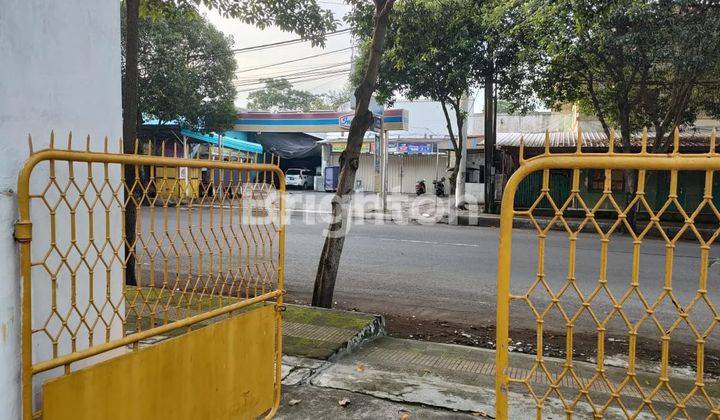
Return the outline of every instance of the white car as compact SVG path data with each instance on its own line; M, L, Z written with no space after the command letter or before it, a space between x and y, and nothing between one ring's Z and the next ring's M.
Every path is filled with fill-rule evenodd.
M313 186L313 174L310 170L304 169L295 168L291 168L286 170L285 175L286 185L289 187L297 187L303 189L311 189Z

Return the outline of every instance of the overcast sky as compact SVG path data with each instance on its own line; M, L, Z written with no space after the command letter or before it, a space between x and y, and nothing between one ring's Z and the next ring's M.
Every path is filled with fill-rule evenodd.
M352 46L350 33L346 32L338 35L332 35L327 38L325 47L311 47L309 42L298 43L255 51L236 54L238 65L237 83L238 95L236 101L237 106L246 107L249 90L262 88L258 81L263 78L288 76L292 79L294 73L305 71L315 71L329 74L318 76L311 75L306 77L307 81L291 81L295 87L315 93L322 93L343 88L348 79L347 72L341 72L348 69L352 52L348 48ZM201 11L218 29L234 38L234 48L244 48L290 40L298 38L295 34L282 31L274 26L261 30L251 25L241 23L236 20L223 18L219 13L205 9ZM319 5L332 11L338 21L338 29L346 28L346 24L342 19L350 8L340 0L318 0ZM481 112L483 99L482 89L472 93L475 112ZM330 54L290 63L249 71L245 70L325 53ZM332 52L343 49L344 51Z
M325 48L311 47L309 42L299 43L256 51L235 54L238 65L237 83L238 97L235 103L239 106L246 106L248 90L263 87L259 84L249 84L256 82L261 78L277 77L314 69L322 73L335 72L330 74L306 76L312 80L292 82L296 87L316 93L323 93L328 91L341 89L347 82L347 72L339 73L348 68L351 57L351 35L347 32L328 37ZM296 34L284 32L274 27L261 30L251 25L242 24L236 20L223 18L216 12L205 9L203 12L218 29L234 38L234 48L243 48L299 38ZM332 10L339 22L339 28L347 27L342 19L349 7L340 0L318 0L319 6ZM296 62L249 71L244 70L329 52L346 48L346 50Z

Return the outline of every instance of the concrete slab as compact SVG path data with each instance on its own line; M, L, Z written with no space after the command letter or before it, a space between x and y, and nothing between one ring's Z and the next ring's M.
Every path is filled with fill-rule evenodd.
M390 419L394 420L401 419L458 420L483 418L480 414L463 413L412 404L394 402L376 398L367 395L341 390L320 388L309 385L283 386L283 396L279 410L275 418L283 420L310 419L314 420L329 419L366 419L371 420ZM343 407L338 403L343 399L349 402Z
M324 368L329 362L309 358L290 356L284 355L282 361L281 372L282 382L283 386L288 386L297 385L308 381L313 374L318 370Z
M469 412L495 413L494 383L495 379L494 352L490 350L461 346L382 337L331 364L310 378L309 383L317 387L345 390L401 403L410 403ZM564 402L554 396L562 394L567 404L572 404L579 392L572 384L561 383L557 391L550 390L548 380L541 375L529 376L535 356L515 353L511 355L511 377L519 379L527 377L537 396L547 392L550 396L545 402L542 413L543 418L566 418ZM536 419L536 403L526 385L516 384L510 387L509 398L511 419ZM629 386L619 392L619 397L632 412L643 402ZM592 407L583 396L575 405L573 411L578 418L593 417ZM593 386L589 395L596 405L612 399L609 389ZM690 390L694 384L692 376L672 378L673 388L679 390ZM593 364L576 362L576 373L583 378L590 378L596 370ZM607 366L606 373L610 382L619 381L626 376L624 368ZM657 412L668 414L673 405L663 399L660 391L654 399ZM638 383L657 384L657 372L637 372ZM605 418L626 418L620 408L613 402L605 413ZM545 367L554 372L561 372L564 360L547 358ZM688 403L688 413L701 414L701 408L692 399ZM644 412L636 418L644 418ZM653 418L649 412L646 417Z

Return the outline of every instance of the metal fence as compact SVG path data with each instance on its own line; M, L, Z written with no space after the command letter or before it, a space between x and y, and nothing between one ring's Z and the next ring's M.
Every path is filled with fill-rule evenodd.
M284 239L284 177L278 166L269 164L112 153L106 138L103 152L91 152L89 137L83 150L72 150L71 137L66 150L56 150L53 136L48 149L32 152L18 178L19 221L14 235L20 244L22 279L22 376L24 419L41 416L42 399L41 386L50 377L63 376L101 360L128 353L267 304L276 306L274 347L266 350L274 355L274 408L279 403ZM126 230L127 213L135 214L135 229Z
M567 417L668 417L703 418L720 416L720 394L717 389L717 372L709 372L708 366L719 357L717 324L720 319L717 280L709 276L720 226L720 211L714 201L713 180L720 167L714 132L708 142L708 153L680 154L676 130L673 151L661 155L647 152L647 133L643 133L641 153L614 153L612 134L608 153L582 153L579 145L575 153L551 154L548 135L544 154L528 160L521 159L521 166L507 182L502 202L498 273L496 378L497 418L508 419L508 401L514 392L532 401L537 418L547 415L550 406L560 407ZM678 174L686 170L702 174L705 195L693 208L684 208L678 197ZM513 255L513 218L528 218L536 229L537 255ZM530 356L510 352L510 336L518 331L512 315L521 312L528 314L532 347ZM540 173L540 191L527 209L515 210L515 196L522 179ZM592 202L581 194L580 172L590 169L604 172L604 189ZM646 198L646 177L648 171L667 172L666 198L653 203ZM622 205L612 184L614 171L634 171L637 183L626 204ZM556 170L570 171L570 194L558 203L552 189L551 174ZM510 271L521 259L537 261L536 274L524 283ZM673 373L673 359L688 360L693 371L683 383ZM679 272L677 248L693 253L692 267ZM700 213L713 214L715 222L710 229L700 229L695 222ZM652 240L658 265L650 268L642 251ZM609 362L607 348L620 342L621 364ZM546 265L566 266L566 278L550 278ZM558 342L564 357L548 358L549 340ZM582 209L581 221L569 221L567 211L571 204ZM614 248L619 242L627 245L629 257L619 262ZM682 216L679 223L670 229L664 216L671 211ZM548 222L535 216L538 207L552 208ZM581 274L589 263L597 265L596 277ZM640 369L641 353L650 360L651 370ZM640 210L650 217L638 223L632 216ZM605 212L604 221L595 216L601 207ZM587 257L580 263L577 256L581 251ZM577 343L582 337L586 341L582 349ZM560 238L550 243L551 234ZM589 245L581 250L580 240ZM652 230L656 239L648 239Z

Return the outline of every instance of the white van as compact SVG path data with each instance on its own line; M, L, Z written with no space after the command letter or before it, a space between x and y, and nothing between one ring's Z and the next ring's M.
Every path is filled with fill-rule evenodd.
M286 186L291 187L297 187L303 189L309 189L313 188L313 174L310 170L297 168L288 168L285 173Z

